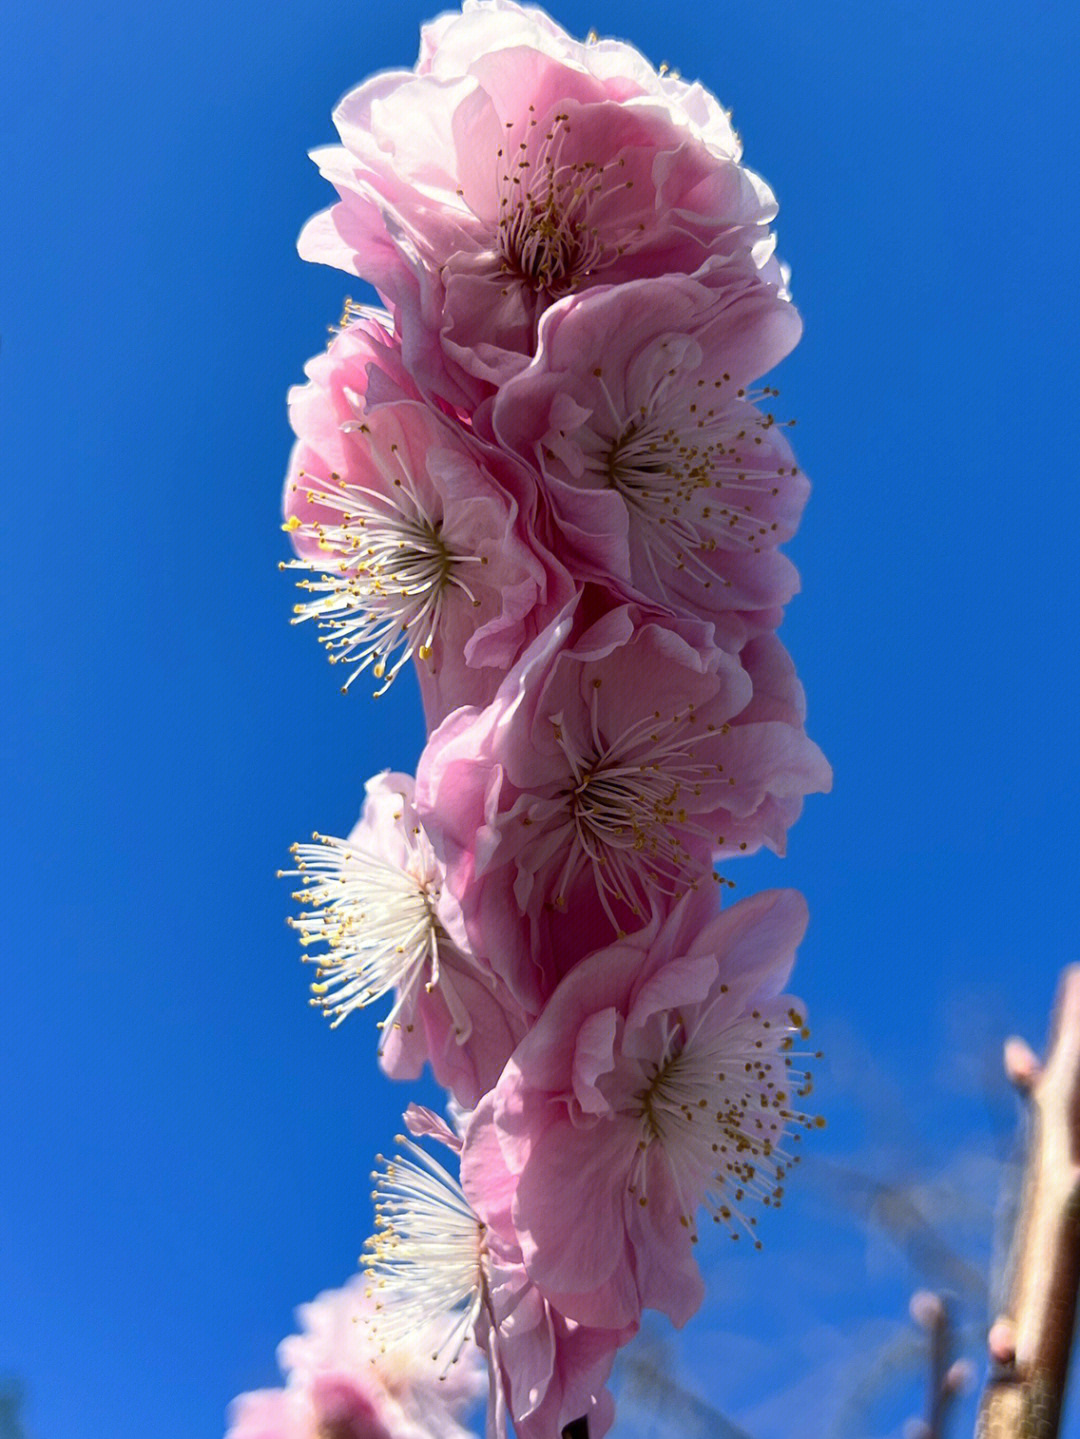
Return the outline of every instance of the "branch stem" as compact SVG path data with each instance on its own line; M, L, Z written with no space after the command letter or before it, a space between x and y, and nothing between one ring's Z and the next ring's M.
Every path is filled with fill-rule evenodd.
M1007 1306L991 1328L989 1342L992 1372L981 1400L975 1439L1057 1439L1069 1366L1080 1274L1080 964L1065 970L1058 992L1049 1057L1042 1068L1021 1040L1006 1043L1006 1070L1030 1100L1031 1124L1020 1211L1012 1247L1013 1258Z

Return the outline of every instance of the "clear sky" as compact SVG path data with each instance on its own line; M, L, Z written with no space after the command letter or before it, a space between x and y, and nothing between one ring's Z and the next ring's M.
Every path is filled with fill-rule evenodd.
M367 1172L412 1094L378 1075L366 1015L332 1033L310 1009L277 869L309 831L347 832L369 773L414 768L424 737L411 681L374 703L362 681L344 699L310 633L292 629L277 504L290 441L283 399L356 284L295 257L298 227L330 197L305 151L330 139L334 100L372 70L411 63L426 2L43 0L7 13L0 82L3 205L0 394L9 503L4 565L3 866L10 887L0 1045L0 1370L23 1377L32 1439L213 1439L233 1393L268 1383L293 1306L350 1274L370 1222ZM828 1052L817 1099L832 1121L759 1256L709 1252L710 1304L670 1352L680 1380L762 1439L892 1436L914 1402L881 1377L882 1354L904 1351L906 1295L947 1263L924 1235L904 1260L893 1242L912 1206L980 1269L1010 1108L992 1081L1000 1036L1016 1028L1041 1044L1058 969L1079 955L1075 821L1078 797L1077 164L1078 17L1073 1L779 0L753 5L557 0L552 13L572 31L621 35L708 85L734 110L749 162L781 199L778 232L807 334L776 378L815 492L791 552L804 576L783 631L810 695L810 729L835 765L834 795L810 800L784 861L759 857L735 872L741 891L786 882L806 891L813 916L796 983Z

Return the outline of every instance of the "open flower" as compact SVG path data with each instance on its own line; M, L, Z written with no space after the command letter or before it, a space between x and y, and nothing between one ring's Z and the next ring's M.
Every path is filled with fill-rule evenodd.
M793 1039L804 1031L802 1014L794 1001L780 995L806 924L805 902L795 891L770 891L742 901L702 924L702 903L690 896L665 919L583 960L565 978L508 1064L494 1094L493 1115L502 1153L518 1182L511 1213L529 1275L560 1312L590 1324L617 1325L635 1320L643 1306L659 1308L682 1325L699 1305L704 1290L693 1252L700 1208L734 1235L755 1233L754 1206L779 1204L799 1129L815 1123L799 1110L809 1085L792 1052Z
M471 1107L495 1084L505 1061L526 1029L524 1016L495 973L479 965L449 937L443 916L453 902L443 896L443 871L415 814L412 777L386 772L368 781L362 815L346 840L316 834L312 843L293 845L297 869L287 872L303 883L294 896L305 908L289 922L297 931L307 959L318 964L313 1003L321 1006L335 1028L349 1014L391 994L391 1008L380 1024L379 1060L393 1078L415 1078L428 1060L436 1078L462 1104Z
M495 401L492 420L499 439L540 468L556 523L575 573L615 589L625 597L717 621L719 642L738 650L748 634L747 623L770 628L797 586L797 571L775 547L794 533L809 487L773 414L756 409L747 386L779 362L798 340L802 322L777 287L748 272L736 284L717 265L694 276L670 276L593 290L558 302L541 319L537 354L527 368L504 384Z
M368 1291L377 1310L371 1328L376 1341L391 1344L423 1323L435 1335L434 1356L440 1371L449 1373L472 1338L489 1359L488 1435L493 1439L505 1439L509 1416L520 1439L548 1439L570 1421L586 1415L597 1439L609 1429L615 1409L605 1386L616 1350L633 1336L636 1323L612 1329L583 1326L566 1320L540 1295L525 1273L510 1213L514 1186L491 1127L490 1095L467 1121L460 1183L423 1146L398 1135L399 1152L376 1175L376 1231L366 1248ZM434 1138L459 1154L464 1143L436 1115L413 1104L404 1117L413 1134Z
M727 116L702 88L656 72L628 45L576 43L545 16L506 0L481 0L425 29L418 69L377 75L343 98L333 116L342 142L312 156L340 194L339 203L310 221L299 240L302 255L368 278L395 311L408 367L424 389L470 407L522 367L534 350L538 318L557 298L597 285L674 272L691 274L712 256L764 264L772 250L768 226L777 209L769 188L739 164L740 145Z
M474 440L453 418L418 400L400 366L396 345L376 321L360 320L339 331L325 353L307 364L308 384L290 391L290 417L297 435L284 491L285 528L299 557L284 567L305 573L298 585L309 597L296 607L296 622L314 621L332 661L351 667L345 688L368 667L384 691L408 660L416 659L431 718L494 690L503 672L573 590L567 575L539 543L532 528L538 500L533 479L518 461Z
M285 1388L244 1393L233 1402L227 1439L472 1439L460 1420L483 1392L482 1358L474 1346L467 1349L451 1373L443 1378L431 1356L431 1330L420 1324L394 1348L382 1349L373 1339L370 1326L374 1307L365 1294L366 1282L357 1274L341 1290L327 1291L296 1311L304 1332L283 1340L277 1355L288 1382Z
M559 978L586 952L644 924L651 914L712 879L713 854L747 851L766 843L779 850L806 793L829 786L829 767L802 727L802 694L786 654L772 635L748 644L741 663L723 651L690 642L676 627L645 621L630 607L620 607L575 633L570 611L533 645L486 708L462 707L431 736L418 766L416 801L421 820L446 868L446 888L457 902L472 950L496 963L521 1004L535 1014Z

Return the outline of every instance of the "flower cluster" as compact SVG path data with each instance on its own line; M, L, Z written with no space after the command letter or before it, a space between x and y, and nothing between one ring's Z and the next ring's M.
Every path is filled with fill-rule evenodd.
M794 532L809 490L761 378L796 345L801 329L770 229L777 208L768 187L745 167L729 117L701 87L654 68L623 42L573 40L540 11L506 0L471 0L424 28L416 68L377 75L343 98L334 116L341 142L315 155L339 199L303 229L300 253L371 281L386 309L348 305L339 328L288 402L296 440L284 491L285 523L303 596L294 617L312 624L349 688L365 673L379 695L408 664L418 675L429 735L415 773L371 778L355 829L294 846L295 930L316 970L313 994L334 1025L369 1004L379 1010L379 1062L392 1077L416 1077L426 1062L451 1097L454 1126L412 1105L397 1156L378 1162L375 1231L364 1253L371 1342L389 1352L429 1319L435 1375L478 1347L489 1363L489 1432L547 1439L583 1415L598 1439L614 1417L606 1382L614 1356L651 1306L684 1324L703 1298L694 1249L703 1217L755 1242L757 1208L778 1205L807 1115L801 1006L783 991L807 917L798 893L772 890L724 907L716 862L767 846L780 854L806 795L830 787L829 765L805 732L803 691L776 631L799 578L778 546Z

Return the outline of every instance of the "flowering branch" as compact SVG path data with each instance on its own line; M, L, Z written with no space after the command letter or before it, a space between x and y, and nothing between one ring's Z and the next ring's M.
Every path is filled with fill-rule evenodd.
M1007 1075L1029 1099L1032 1126L1020 1214L1014 1236L1012 1270L1006 1311L996 1319L987 1338L992 1374L982 1397L975 1439L1055 1439L1058 1433L1069 1364L1080 1274L1080 964L1066 969L1059 989L1048 1060L1043 1067L1025 1042L1015 1037L1006 1041L1004 1059Z
M381 695L405 666L416 667L428 734L415 775L385 773L369 780L361 815L346 838L321 834L293 847L297 938L318 969L312 995L333 1024L386 998L377 1054L388 1075L411 1080L427 1065L452 1098L455 1126L410 1105L396 1157L376 1161L375 1232L364 1249L368 1337L390 1372L429 1322L428 1377L483 1354L489 1371L488 1439L603 1439L615 1417L607 1377L649 1308L684 1325L705 1296L695 1249L704 1220L759 1248L758 1210L778 1207L812 1115L803 1008L785 989L808 913L796 891L763 891L722 909L717 864L768 846L781 855L806 795L829 789L832 770L806 732L803 688L776 631L799 576L779 547L795 532L809 489L761 380L797 344L802 327L770 229L777 205L766 183L742 166L740 141L718 101L620 42L576 41L537 8L510 0L469 0L423 27L415 69L374 76L344 97L334 115L341 143L315 152L338 200L304 227L300 253L370 281L386 309L348 306L332 341L288 398L295 442L285 484L284 521L303 598L293 611L352 678L369 673ZM345 1432L338 1419L383 1402L354 1384L328 1395L292 1375L284 1403L304 1411L299 1439ZM258 1399L238 1405L233 1439L266 1439ZM453 1175L417 1139L448 1148ZM447 1439L381 1425L391 1439Z

